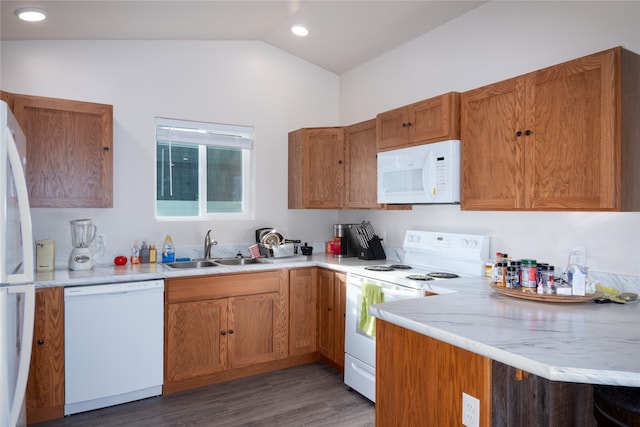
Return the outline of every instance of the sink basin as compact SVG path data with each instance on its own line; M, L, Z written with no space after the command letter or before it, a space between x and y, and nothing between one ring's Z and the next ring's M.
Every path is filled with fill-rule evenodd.
M235 257L233 258L215 259L216 264L227 265L245 265L254 264L258 261L252 258L239 258Z
M171 268L178 269L191 269L196 268L215 267L220 266L216 262L212 261L204 260L199 260L197 261L186 261L169 263L165 264Z

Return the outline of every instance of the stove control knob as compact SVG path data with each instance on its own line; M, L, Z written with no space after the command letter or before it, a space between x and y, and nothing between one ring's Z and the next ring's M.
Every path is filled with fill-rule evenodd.
M477 241L472 239L468 241L468 246L471 248L476 248L477 246Z
M469 240L463 238L462 240L461 238L461 245L464 249L465 248L469 246Z

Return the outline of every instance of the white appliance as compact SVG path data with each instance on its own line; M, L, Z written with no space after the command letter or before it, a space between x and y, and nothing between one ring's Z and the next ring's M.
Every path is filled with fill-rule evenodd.
M347 300L345 328L345 362L344 383L375 403L375 382L376 350L375 338L359 329L363 306L362 288L365 283L381 286L383 302L414 298L419 298L431 295L455 292L455 282L450 282L448 287L446 280L462 277L483 276L485 263L489 255L489 237L480 235L443 233L424 231L408 230L405 234L403 245L405 255L403 263L361 267L358 272L347 273Z
M460 140L449 140L439 142L381 152L377 154L378 203L397 204L456 204L460 202Z
M65 310L65 403L64 414L68 415L141 399L162 394L163 379L164 282L160 280L88 286L67 287L64 292Z
M70 221L72 241L73 248L70 255L69 266L70 270L88 270L93 268L94 264L92 253L90 247L96 236L97 228L91 219L80 219Z
M12 427L26 425L26 415L25 396L32 346L35 300L32 235L30 209L24 171L26 160L26 138L5 101L0 101L0 425Z

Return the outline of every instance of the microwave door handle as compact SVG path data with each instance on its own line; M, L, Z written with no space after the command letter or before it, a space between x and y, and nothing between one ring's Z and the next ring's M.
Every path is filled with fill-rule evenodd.
M433 151L429 151L425 159L422 176L423 180L423 188L424 192L430 199L435 196L436 186L436 170Z

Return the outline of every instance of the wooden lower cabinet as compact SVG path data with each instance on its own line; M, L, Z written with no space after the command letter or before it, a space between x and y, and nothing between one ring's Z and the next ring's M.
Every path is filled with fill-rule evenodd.
M52 287L36 289L36 295L33 346L26 395L27 422L31 424L64 417L64 287Z
M344 347L346 304L346 274L342 273L338 273L330 270L322 268L318 270L318 350L323 360L341 371L344 369Z
M317 288L316 284L317 278L317 267L307 268L293 269L289 271L289 355L293 356L317 352Z
M165 279L165 374L163 392L165 394L311 362L318 358L315 352L289 355L289 269L237 274L175 278Z

